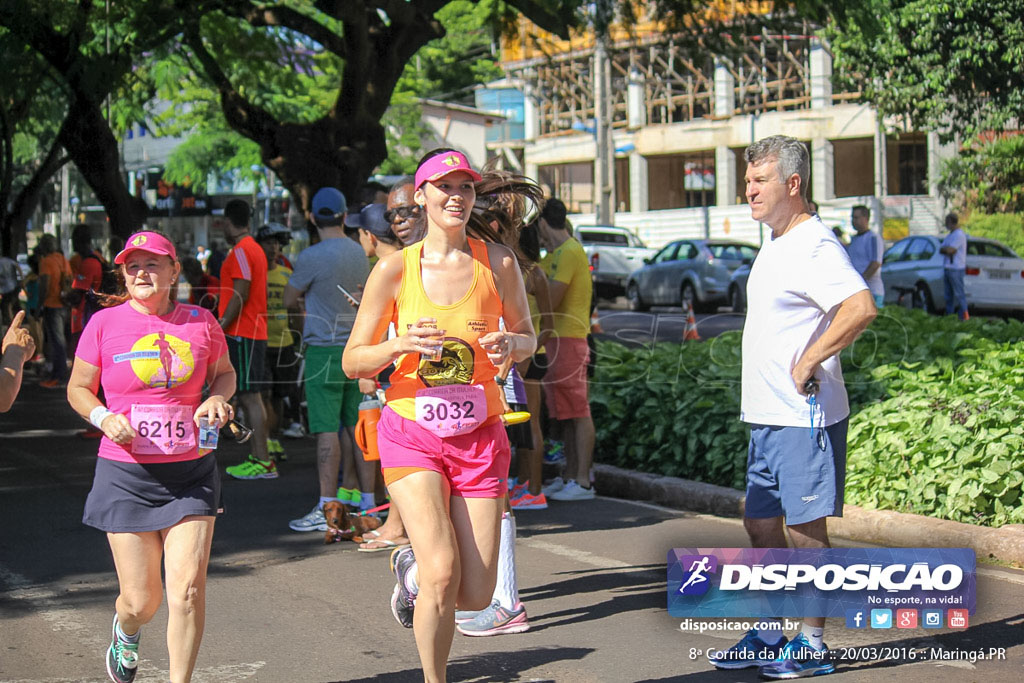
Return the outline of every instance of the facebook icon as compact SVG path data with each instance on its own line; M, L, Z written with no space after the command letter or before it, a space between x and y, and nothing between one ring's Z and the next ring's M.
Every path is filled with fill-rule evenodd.
M864 609L846 609L846 628L866 628L866 614Z

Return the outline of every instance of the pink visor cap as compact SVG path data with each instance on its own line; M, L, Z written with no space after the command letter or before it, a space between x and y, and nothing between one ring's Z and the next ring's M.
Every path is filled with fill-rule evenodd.
M163 235L158 233L145 231L132 235L124 249L117 254L114 260L114 264L123 264L132 251L143 251L160 255L166 255L177 261L175 245Z
M463 171L469 174L476 183L482 179L479 173L473 170L466 157L461 152L445 152L426 160L417 170L415 176L415 189L419 189L425 182L431 182L457 171Z

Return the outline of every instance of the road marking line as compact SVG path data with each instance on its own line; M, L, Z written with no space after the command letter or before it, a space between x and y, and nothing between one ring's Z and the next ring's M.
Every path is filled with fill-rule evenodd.
M43 429L35 429L33 430L28 430L0 433L0 439L15 439L45 437L65 437L76 436L82 429L55 429L51 430Z
M531 548L541 550L577 561L584 564L604 569L636 569L635 565L600 556L590 552L576 549L542 540L530 538L521 538L516 542Z

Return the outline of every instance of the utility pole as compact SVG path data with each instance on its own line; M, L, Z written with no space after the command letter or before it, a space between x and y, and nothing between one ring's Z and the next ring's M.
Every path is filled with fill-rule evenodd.
M610 108L611 85L610 62L608 50L610 24L613 17L613 9L610 0L598 0L595 4L595 26L596 44L594 56L593 82L594 86L596 137L595 188L597 194L596 223L606 225L612 225L614 221L614 189L615 185L613 140L612 139L612 118Z

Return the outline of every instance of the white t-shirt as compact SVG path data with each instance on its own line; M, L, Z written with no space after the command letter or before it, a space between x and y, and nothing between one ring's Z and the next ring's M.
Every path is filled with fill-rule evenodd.
M743 329L741 421L776 426L811 426L810 408L805 397L798 393L790 373L806 349L822 336L830 324L840 303L867 287L862 277L853 267L843 246L818 217L814 217L792 228L781 237L765 242L753 263L747 285L748 311ZM848 417L849 407L839 359L837 355L824 360L816 373L820 386L817 396L818 411L814 417L814 426L828 426Z
M957 228L949 233L943 241L941 247L955 247L956 253L952 256L944 255L944 267L950 269L955 269L962 270L966 269L966 254L967 238L966 234L961 228Z

